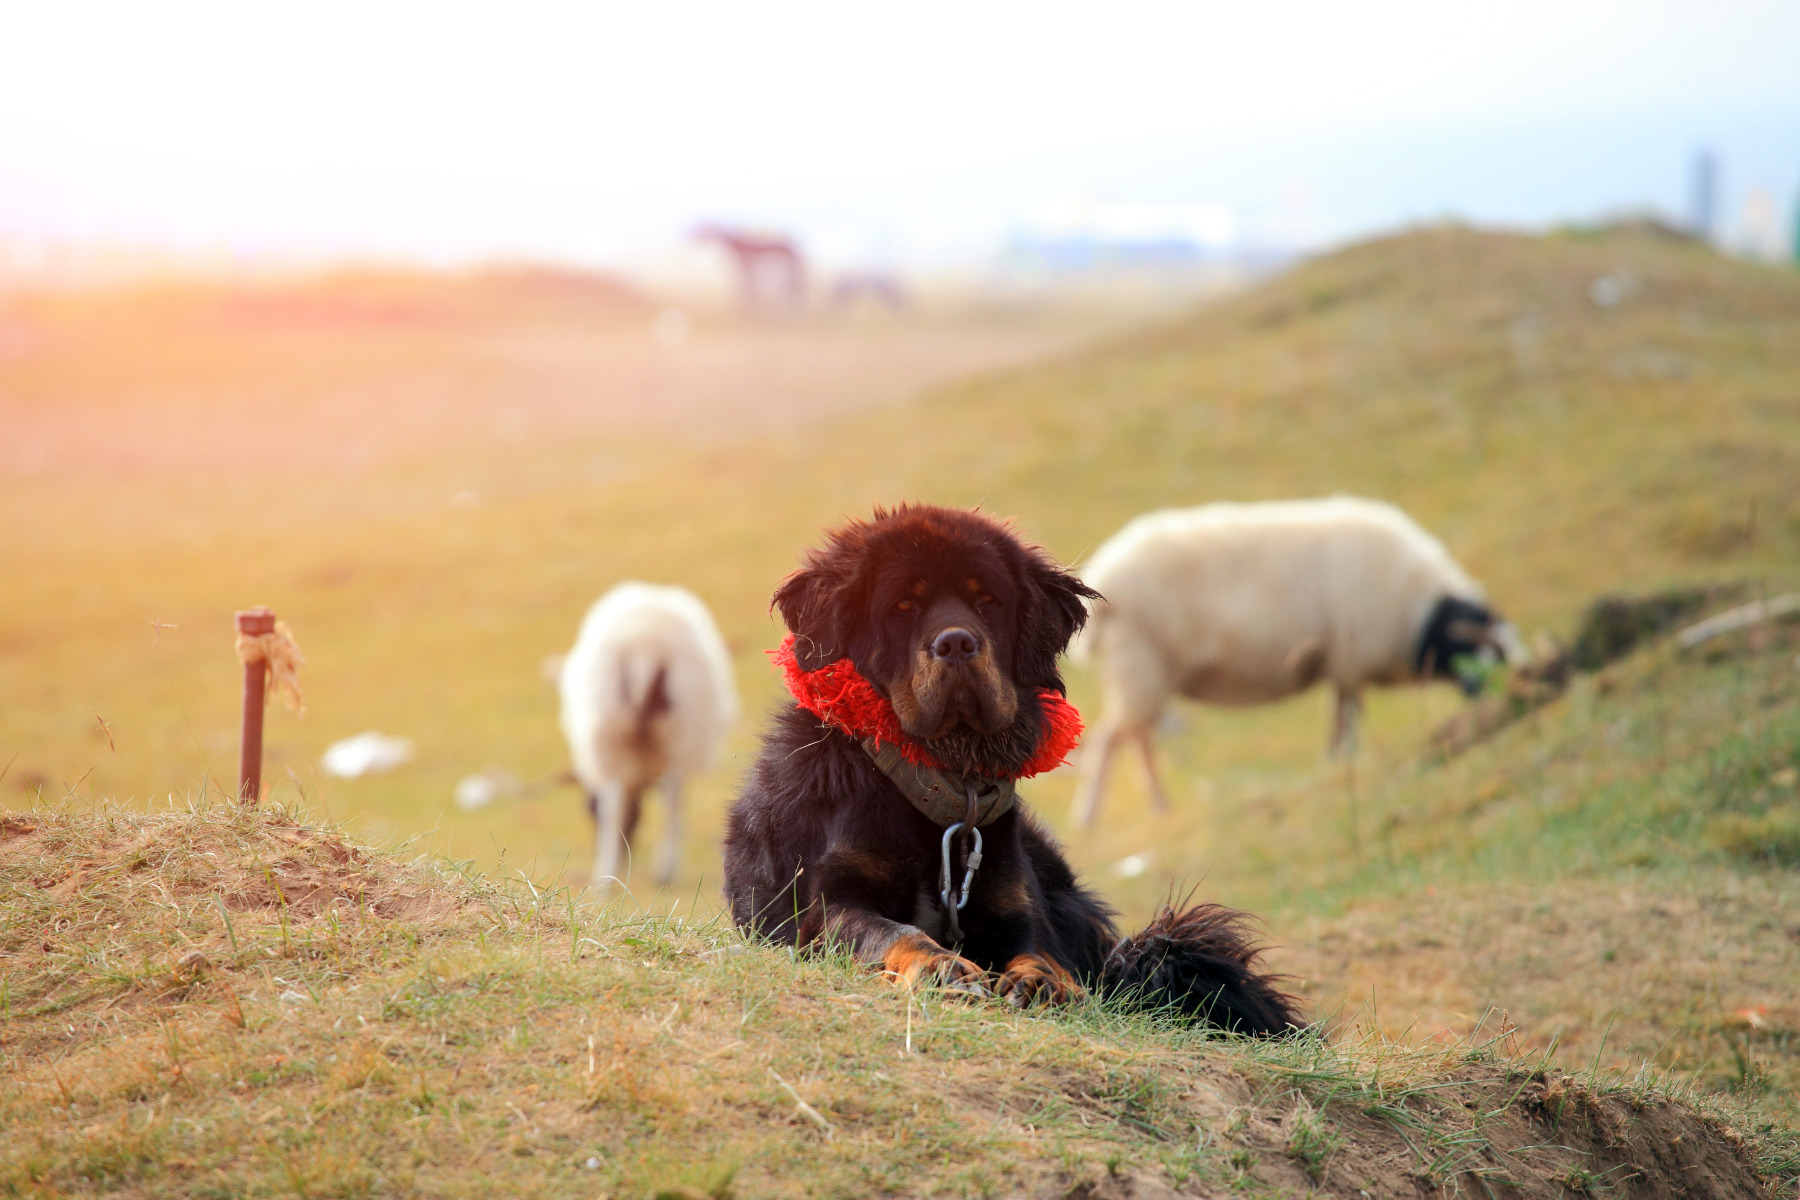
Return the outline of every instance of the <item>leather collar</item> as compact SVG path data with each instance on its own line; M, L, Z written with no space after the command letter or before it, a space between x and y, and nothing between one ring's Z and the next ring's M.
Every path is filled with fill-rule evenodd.
M945 770L908 762L898 747L891 743L880 745L872 738L863 738L859 743L881 771L924 816L943 828L963 823L968 811L967 785L972 782L976 789L976 826L988 826L1015 806L1016 799L1016 780L961 776Z

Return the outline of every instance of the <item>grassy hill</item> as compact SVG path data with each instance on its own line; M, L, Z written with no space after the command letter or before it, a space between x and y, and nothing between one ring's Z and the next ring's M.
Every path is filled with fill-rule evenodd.
M1369 1037L1256 1045L1193 1033L1091 1004L1043 1015L898 991L845 962L747 945L718 921L576 905L567 893L470 877L438 859L406 863L269 808L192 805L149 814L106 807L7 816L0 824L0 882L7 890L0 1102L0 1188L8 1195L576 1196L1034 1195L1405 1195L1448 1187L1547 1198L1569 1194L1761 1196L1763 1179L1796 1170L1794 1139L1643 1073L1630 1080L1545 1070L1542 1056L1520 1056L1504 1023L1461 1045L1407 1048Z
M494 763L533 779L563 764L540 660L568 643L585 604L620 577L682 581L712 604L735 648L748 711L762 714L778 697L760 651L778 638L765 599L819 525L909 495L1005 512L1065 560L1076 560L1136 512L1169 504L1347 491L1393 499L1434 529L1524 629L1564 636L1598 593L1732 579L1772 592L1800 583L1800 278L1633 228L1526 238L1442 227L1353 247L1175 321L1032 367L985 374L907 402L759 436L577 435L474 448L429 437L430 403L419 401L420 452L327 471L270 457L260 469L0 479L0 518L24 567L0 598L0 747L14 759L3 799L187 796L231 772L235 700L228 611L263 601L290 619L308 653L309 716L270 718L275 794L379 839L424 833L423 845L485 868L579 883L589 836L573 793L551 790L470 814L448 805L456 778ZM1485 745L1446 763L1428 752L1428 732L1461 706L1448 690L1391 693L1372 702L1364 754L1351 772L1322 761L1327 716L1319 696L1245 712L1186 709L1168 737L1176 812L1153 816L1127 770L1072 856L1133 919L1187 886L1260 912L1316 1011L1333 1019L1352 1072L1374 1069L1348 1045L1372 1029L1452 1052L1508 1014L1517 1044L1578 1072L1658 1068L1743 1107L1742 1128L1791 1124L1800 1065L1800 913L1792 871L1800 809L1800 678L1792 642L1775 635L1690 659L1657 645L1594 677ZM984 1062L1003 1027L1077 1056L1110 1044L1157 1076L1223 1060L1257 1089L1262 1059L1091 1016L1019 1022L980 1010L936 1009ZM716 904L716 832L732 781L754 741L753 718L694 796L686 876L650 909L704 919ZM249 415L280 433L413 344L358 332L357 356L331 360L275 399L243 382ZM329 740L370 726L413 736L420 759L401 773L352 783L319 779L312 763ZM906 1006L840 967L801 963L791 990L850 989L891 1027ZM1059 823L1073 783L1064 772L1036 781L1027 799ZM52 362L0 362L0 383L53 387ZM727 968L693 961L650 1013ZM1003 1148L993 1160L1061 1179L1038 1152ZM806 1000L774 1041L811 1029L827 1000ZM533 385L488 363L472 380L503 392ZM932 1188L1008 1191L940 1168ZM760 1066L735 1079L789 1105ZM1072 697L1091 707L1090 678L1075 670ZM662 1186L648 1166L617 1186ZM1114 865L1135 854L1150 867L1127 878ZM868 1092L860 1074L831 1097ZM1195 1107L1193 1129L1223 1127Z

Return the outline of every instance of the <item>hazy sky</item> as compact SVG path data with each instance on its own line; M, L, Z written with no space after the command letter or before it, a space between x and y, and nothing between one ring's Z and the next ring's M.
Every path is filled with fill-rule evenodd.
M795 226L841 257L945 258L987 251L1030 211L1062 195L1109 201L1231 205L1253 236L1329 238L1440 214L1525 224L1645 205L1681 206L1688 158L1704 142L1720 151L1729 217L1749 187L1771 188L1790 212L1800 180L1800 2L1515 0L1511 3L1005 4L443 4L86 3L0 0L0 236L111 236L203 248L466 257L532 253L619 263L657 251L702 217Z

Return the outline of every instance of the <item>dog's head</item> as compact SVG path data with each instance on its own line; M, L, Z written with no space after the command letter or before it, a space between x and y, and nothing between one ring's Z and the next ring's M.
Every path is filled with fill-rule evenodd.
M1058 567L1042 549L1023 543L1005 524L977 512L924 505L904 505L833 529L773 598L795 639L795 653L802 669L814 670L846 656L887 697L907 734L932 743L936 757L950 765L997 774L1013 770L1030 757L1040 729L1039 689L1064 690L1057 659L1087 617L1083 600L1097 594Z

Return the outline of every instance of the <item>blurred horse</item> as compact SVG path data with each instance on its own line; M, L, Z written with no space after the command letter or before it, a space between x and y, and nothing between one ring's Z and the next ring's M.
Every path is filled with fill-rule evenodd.
M716 242L730 253L738 271L743 302L751 310L776 308L801 309L805 304L806 274L803 256L795 242L786 237L756 234L712 224L698 226L693 233L696 240Z

